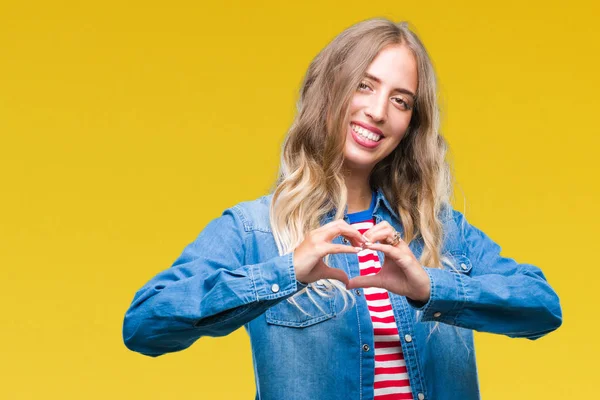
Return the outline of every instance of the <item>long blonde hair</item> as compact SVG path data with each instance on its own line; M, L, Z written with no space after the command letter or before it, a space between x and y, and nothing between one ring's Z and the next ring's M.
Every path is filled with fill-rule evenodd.
M322 219L328 212L335 210L335 219L342 218L347 204L347 192L342 174L343 152L349 119L349 106L351 99L371 62L384 47L393 44L406 44L416 58L418 70L418 84L413 115L405 136L394 151L374 167L369 182L373 189L380 188L392 206L396 208L404 230L404 240L408 243L420 237L424 242L420 261L424 266L442 268L441 248L443 235L439 212L449 201L452 186L450 169L445 159L447 145L439 130L439 115L436 78L431 61L424 46L406 22L395 23L382 17L359 22L340 33L313 59L303 80L297 105L297 112L283 145L279 176L276 183L270 208L270 225L281 256L298 246L309 231L319 227ZM338 281L322 280L309 286L317 293L323 295L317 284L338 288L347 296L345 287Z

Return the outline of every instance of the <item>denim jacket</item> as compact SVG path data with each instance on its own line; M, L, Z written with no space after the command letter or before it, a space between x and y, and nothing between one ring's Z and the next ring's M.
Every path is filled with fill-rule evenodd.
M210 222L169 268L157 274L136 293L124 319L123 340L129 349L151 357L186 349L202 336L224 336L244 326L250 338L256 385L256 400L372 400L374 396L374 343L372 323L362 289L354 289L355 305L341 313L344 303L340 291L333 291L330 297L312 296L320 306L313 304L305 293L295 298L306 314L285 300L307 286L296 280L293 264L293 253L279 255L269 222L269 205L272 198L268 196L235 205ZM424 268L431 279L431 296L426 304L418 304L403 296L389 293L399 331L401 344L414 399L452 400L480 399L472 330L535 340L558 328L563 321L559 299L539 268L500 255L500 247L483 232L468 223L460 212L451 209L443 219L444 236L442 253L450 257L458 268ZM403 230L397 214L379 189L373 214L376 223L386 220L399 232ZM330 266L343 269L350 278L360 275L357 254L330 255ZM408 245L418 260L423 248L422 241L414 240ZM329 213L322 223L331 221L335 213ZM333 243L344 243L344 238L340 236Z

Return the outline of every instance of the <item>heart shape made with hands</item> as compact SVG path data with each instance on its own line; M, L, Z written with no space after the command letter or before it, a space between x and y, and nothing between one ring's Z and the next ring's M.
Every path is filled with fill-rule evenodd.
M368 229L362 236L368 241L361 247L365 250L381 251L385 256L384 261L379 272L370 275L354 277L348 281L347 289L373 287L382 288L399 295L405 296L413 300L421 302L427 302L430 296L431 288L431 282L428 274L409 248L408 244L402 240L401 235L385 220Z

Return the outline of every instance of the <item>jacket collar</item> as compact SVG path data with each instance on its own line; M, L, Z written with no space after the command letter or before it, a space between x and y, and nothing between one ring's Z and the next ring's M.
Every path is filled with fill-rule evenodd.
M388 211L392 216L398 220L400 219L395 209L394 209L386 198L381 188L377 188L376 193L376 197L375 206L373 212L373 216L379 213L380 209L384 209ZM335 208L326 214L325 218L324 223L331 221L334 217L336 212ZM347 205L344 212L345 219L347 215Z
M382 189L378 188L376 192L376 206L375 204L374 214L376 213L381 205L383 205L391 215L393 215L397 220L401 220L400 219L395 208L389 202L384 195Z

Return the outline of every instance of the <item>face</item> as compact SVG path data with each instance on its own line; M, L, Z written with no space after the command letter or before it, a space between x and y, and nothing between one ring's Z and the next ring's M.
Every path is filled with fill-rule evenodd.
M390 45L382 49L367 69L366 73L361 82L356 89L350 104L350 124L348 128L344 152L344 164L348 170L370 171L376 164L392 152L400 142L405 134L410 122L415 102L414 95L417 89L418 76L416 59L406 45Z

